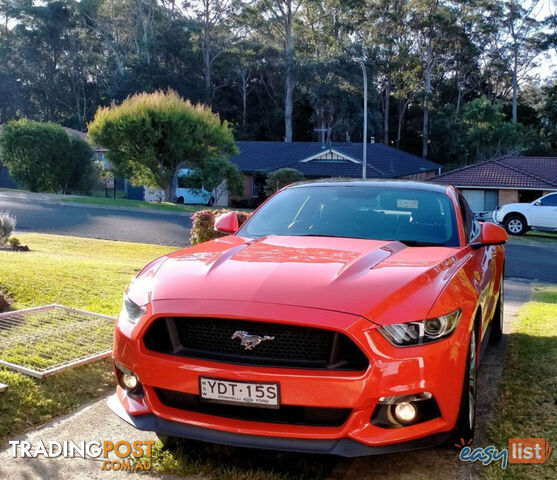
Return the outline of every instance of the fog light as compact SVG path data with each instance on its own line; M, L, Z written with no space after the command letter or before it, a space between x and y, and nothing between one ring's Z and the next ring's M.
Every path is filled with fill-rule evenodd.
M123 385L129 390L133 390L137 387L138 383L138 379L137 379L136 375L130 372L124 372L121 377Z
M408 402L403 402L396 405L394 412L397 420L402 423L409 423L414 421L417 415L417 411L413 404Z

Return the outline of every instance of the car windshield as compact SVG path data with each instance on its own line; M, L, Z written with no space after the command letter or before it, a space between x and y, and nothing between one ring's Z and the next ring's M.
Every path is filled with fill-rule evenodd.
M237 235L253 238L272 235L287 236L315 236L357 238L383 240L398 240L410 246L431 245L458 246L458 237L453 206L449 198L443 194L426 190L377 186L354 186L344 185L316 186L308 185L288 189L276 195L260 208L239 231Z

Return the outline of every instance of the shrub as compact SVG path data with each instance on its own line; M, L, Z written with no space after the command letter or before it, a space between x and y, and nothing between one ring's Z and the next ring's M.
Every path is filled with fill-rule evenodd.
M190 244L194 245L214 239L227 235L214 230L214 224L216 217L231 210L224 209L218 210L212 210L207 209L196 212L192 217L192 226L190 240ZM238 221L240 226L249 218L250 214L247 212L235 211L238 217Z
M12 249L17 250L19 246L20 248L21 243L19 239L16 237L12 236L8 239L8 243Z
M265 195L271 195L282 188L292 183L300 181L304 179L302 173L295 169L291 168L282 168L277 170L270 173L267 178L265 186Z
M70 137L61 126L53 123L44 123L24 119L8 122L2 132L0 139L0 146L2 150L3 161L10 173L19 184L32 191L73 193L88 193L91 189L91 185L97 182L97 174L93 162L94 153L87 141L77 137Z
M15 229L16 223L16 218L7 212L0 211L0 246L4 246L8 239Z

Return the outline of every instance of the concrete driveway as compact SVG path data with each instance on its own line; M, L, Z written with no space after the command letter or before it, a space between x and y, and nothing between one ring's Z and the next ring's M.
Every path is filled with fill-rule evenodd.
M376 457L367 457L354 460L340 460L332 475L335 480L370 479L407 479L418 480L432 477L468 479L477 477L479 465L462 464L454 451L439 448L430 450ZM61 441L70 439L75 441L90 440L146 440L156 438L152 434L138 431L114 415L102 399L72 414L62 418L18 438L29 440L35 445L40 439ZM12 480L45 479L103 479L124 477L124 473L111 473L100 470L101 465L98 461L78 459L30 459L12 458L8 448L0 452L0 477ZM485 445L485 433L494 413L492 407L497 396L497 386L501 373L507 343L505 336L500 344L489 349L480 369L476 445ZM520 305L530 299L531 284L508 279L505 283L505 333L508 333ZM170 479L175 477L150 474L147 478Z

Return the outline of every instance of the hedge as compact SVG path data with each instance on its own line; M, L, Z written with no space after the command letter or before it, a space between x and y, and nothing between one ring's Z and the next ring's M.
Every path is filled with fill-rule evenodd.
M226 235L225 233L218 232L214 230L214 223L217 216L232 211L227 209L213 210L206 209L196 212L192 217L192 226L190 238L190 244L194 245L214 239L222 237ZM238 217L238 221L240 226L248 219L251 213L239 211L234 211Z

